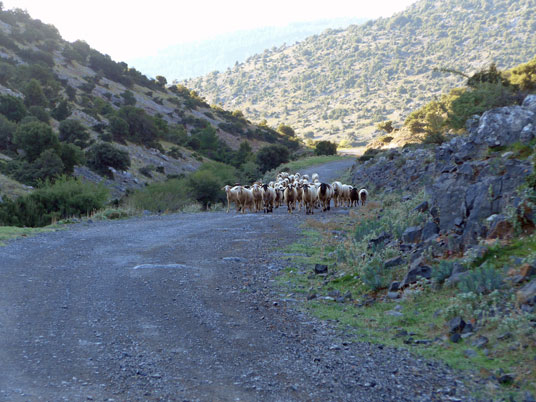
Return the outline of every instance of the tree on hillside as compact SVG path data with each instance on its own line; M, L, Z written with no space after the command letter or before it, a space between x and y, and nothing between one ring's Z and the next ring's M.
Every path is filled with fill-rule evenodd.
M385 131L386 133L390 133L394 130L393 123L391 120L387 120L389 121L382 122L377 124L376 127L379 130Z
M2 114L10 120L15 122L19 122L26 116L27 112L26 108L24 104L20 99L10 95L2 95L0 98L0 114Z
M284 124L280 124L277 130L278 132L282 134L290 137L294 137L295 136L295 132L293 128L289 126Z
M156 78L156 80L159 86L163 88L167 85L167 79L163 76L157 75Z
M38 121L35 121L19 125L14 136L14 142L16 146L20 148L25 152L27 160L31 162L37 159L44 150L51 149L57 149L59 144L58 136L54 133L49 125Z
M258 152L256 157L257 163L262 173L275 168L281 164L289 161L289 152L287 148L281 145L271 145L261 148Z
M90 136L86 128L79 120L68 119L61 122L59 126L59 140L67 142L76 145L81 148L88 147L89 143Z
M26 106L39 106L46 107L48 103L40 83L35 79L31 79L26 85L23 90L23 94L26 96L24 101Z
M321 141L316 144L315 153L317 155L335 155L337 152L337 144L333 142L327 141Z

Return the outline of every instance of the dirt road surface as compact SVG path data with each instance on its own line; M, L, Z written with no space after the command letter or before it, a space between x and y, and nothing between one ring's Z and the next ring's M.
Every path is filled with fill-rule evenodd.
M305 213L289 215L280 207L273 215L227 213L222 212L142 217L120 221L76 224L65 230L12 241L0 250L0 401L57 400L139 401L143 400L212 401L401 401L458 400L455 395L467 395L459 377L441 365L413 357L406 351L352 341L329 324L316 321L298 311L298 301L285 299L273 284L277 272L286 266L285 246L300 238ZM342 210L315 214L314 219L325 219L348 212Z

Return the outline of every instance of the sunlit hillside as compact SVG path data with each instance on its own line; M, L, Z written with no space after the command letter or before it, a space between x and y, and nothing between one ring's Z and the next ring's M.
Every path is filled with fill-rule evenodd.
M493 62L500 68L509 68L532 58L536 52L536 20L534 10L536 6L533 0L422 0L390 18L383 18L343 30L332 30L311 37L297 44L264 51L229 70L186 81L186 85L195 89L211 103L220 104L229 109L240 109L252 121L267 120L271 126L283 121L291 125L299 135L307 139L333 138L354 145L363 145L376 135L375 123L391 119L399 127L410 112L462 82L462 77L438 72L436 68L456 69L469 74Z

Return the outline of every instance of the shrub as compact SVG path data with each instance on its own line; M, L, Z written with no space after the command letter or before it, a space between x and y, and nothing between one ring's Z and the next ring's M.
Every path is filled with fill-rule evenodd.
M217 179L209 170L198 170L190 175L187 180L187 184L191 194L194 199L202 204L204 209L206 209L211 205L218 201L222 201L222 194L220 182Z
M59 143L57 135L53 132L50 126L41 122L28 122L30 123L20 124L17 129L14 136L14 143L25 151L27 159L31 162L38 158L39 156L44 150L52 148L56 149L58 147Z
M19 122L25 117L27 113L26 108L22 100L13 96L9 95L2 95L0 98L0 113L6 116L10 120L15 122Z
M39 188L30 194L19 198L15 201L7 200L0 205L0 225L37 227L48 225L57 220L75 216L80 216L103 207L108 197L108 190L103 186L88 183L72 178L62 177L54 183L47 181Z
M15 123L10 121L4 116L0 114L0 149L10 151L16 151L16 148L13 142L15 132L17 127Z
M361 162L364 162L374 158L374 157L380 153L380 150L378 149L370 148L366 150L363 155L362 155L357 159Z
M63 143L64 144L60 144L59 155L63 163L64 167L64 172L68 174L73 174L74 166L81 165L85 163L85 157L83 152L81 148L76 145Z
M193 202L189 189L184 178L180 179L176 178L163 182L150 184L141 190L136 191L128 196L125 202L127 205L137 210L148 210L154 212L163 212L168 211L172 212L181 210L187 205Z
M26 106L39 106L46 107L48 103L40 83L35 79L31 79L25 86L23 89L23 93L25 96L24 102Z
M453 262L445 261L441 261L438 265L433 268L432 273L432 277L437 283L441 284L452 275L454 264Z
M51 114L53 118L59 121L62 121L66 119L71 113L71 109L68 102L69 101L63 100L53 109Z
M48 112L41 106L31 106L28 110L30 114L34 116L40 121L44 123L49 123L50 119L50 116Z
M289 152L287 148L281 145L271 145L261 148L258 152L256 158L257 163L262 173L275 168L281 164L289 162Z
M389 134L390 133L394 130L393 123L390 119L389 121L385 121L377 124L376 127L379 131L380 130L384 131Z
M321 141L316 144L315 153L317 155L335 155L337 152L337 144L333 142L327 141Z
M499 271L492 266L485 263L478 268L470 272L459 282L458 287L462 293L467 293L472 292L478 294L485 294L490 293L494 290L499 289L503 286L503 276Z
M128 152L119 149L108 143L100 143L95 145L94 145L86 152L87 164L94 171L106 177L113 178L113 175L109 168L111 167L117 170L127 170L130 166L130 158Z
M87 147L90 136L86 128L80 121L71 119L67 119L62 121L59 126L59 140L67 142L73 144L83 149Z

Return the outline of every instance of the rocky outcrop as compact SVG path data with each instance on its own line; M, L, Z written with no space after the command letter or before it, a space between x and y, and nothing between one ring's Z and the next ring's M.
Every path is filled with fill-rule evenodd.
M503 149L515 143L525 144L536 137L536 95L528 95L521 106L503 107L487 111L481 116L473 116L467 123L467 135L458 136L434 149L413 149L391 150L374 159L354 166L352 178L355 184L366 186L379 192L397 190L414 191L424 184L428 198L427 207L421 206L420 211L429 210L431 220L422 227L407 228L403 237L404 243L419 243L440 234L452 234L451 239L459 252L477 243L479 238L487 236L492 222L487 218L502 214L508 206L522 208L522 201L516 192L533 170L533 159L516 158L514 152L507 152Z

